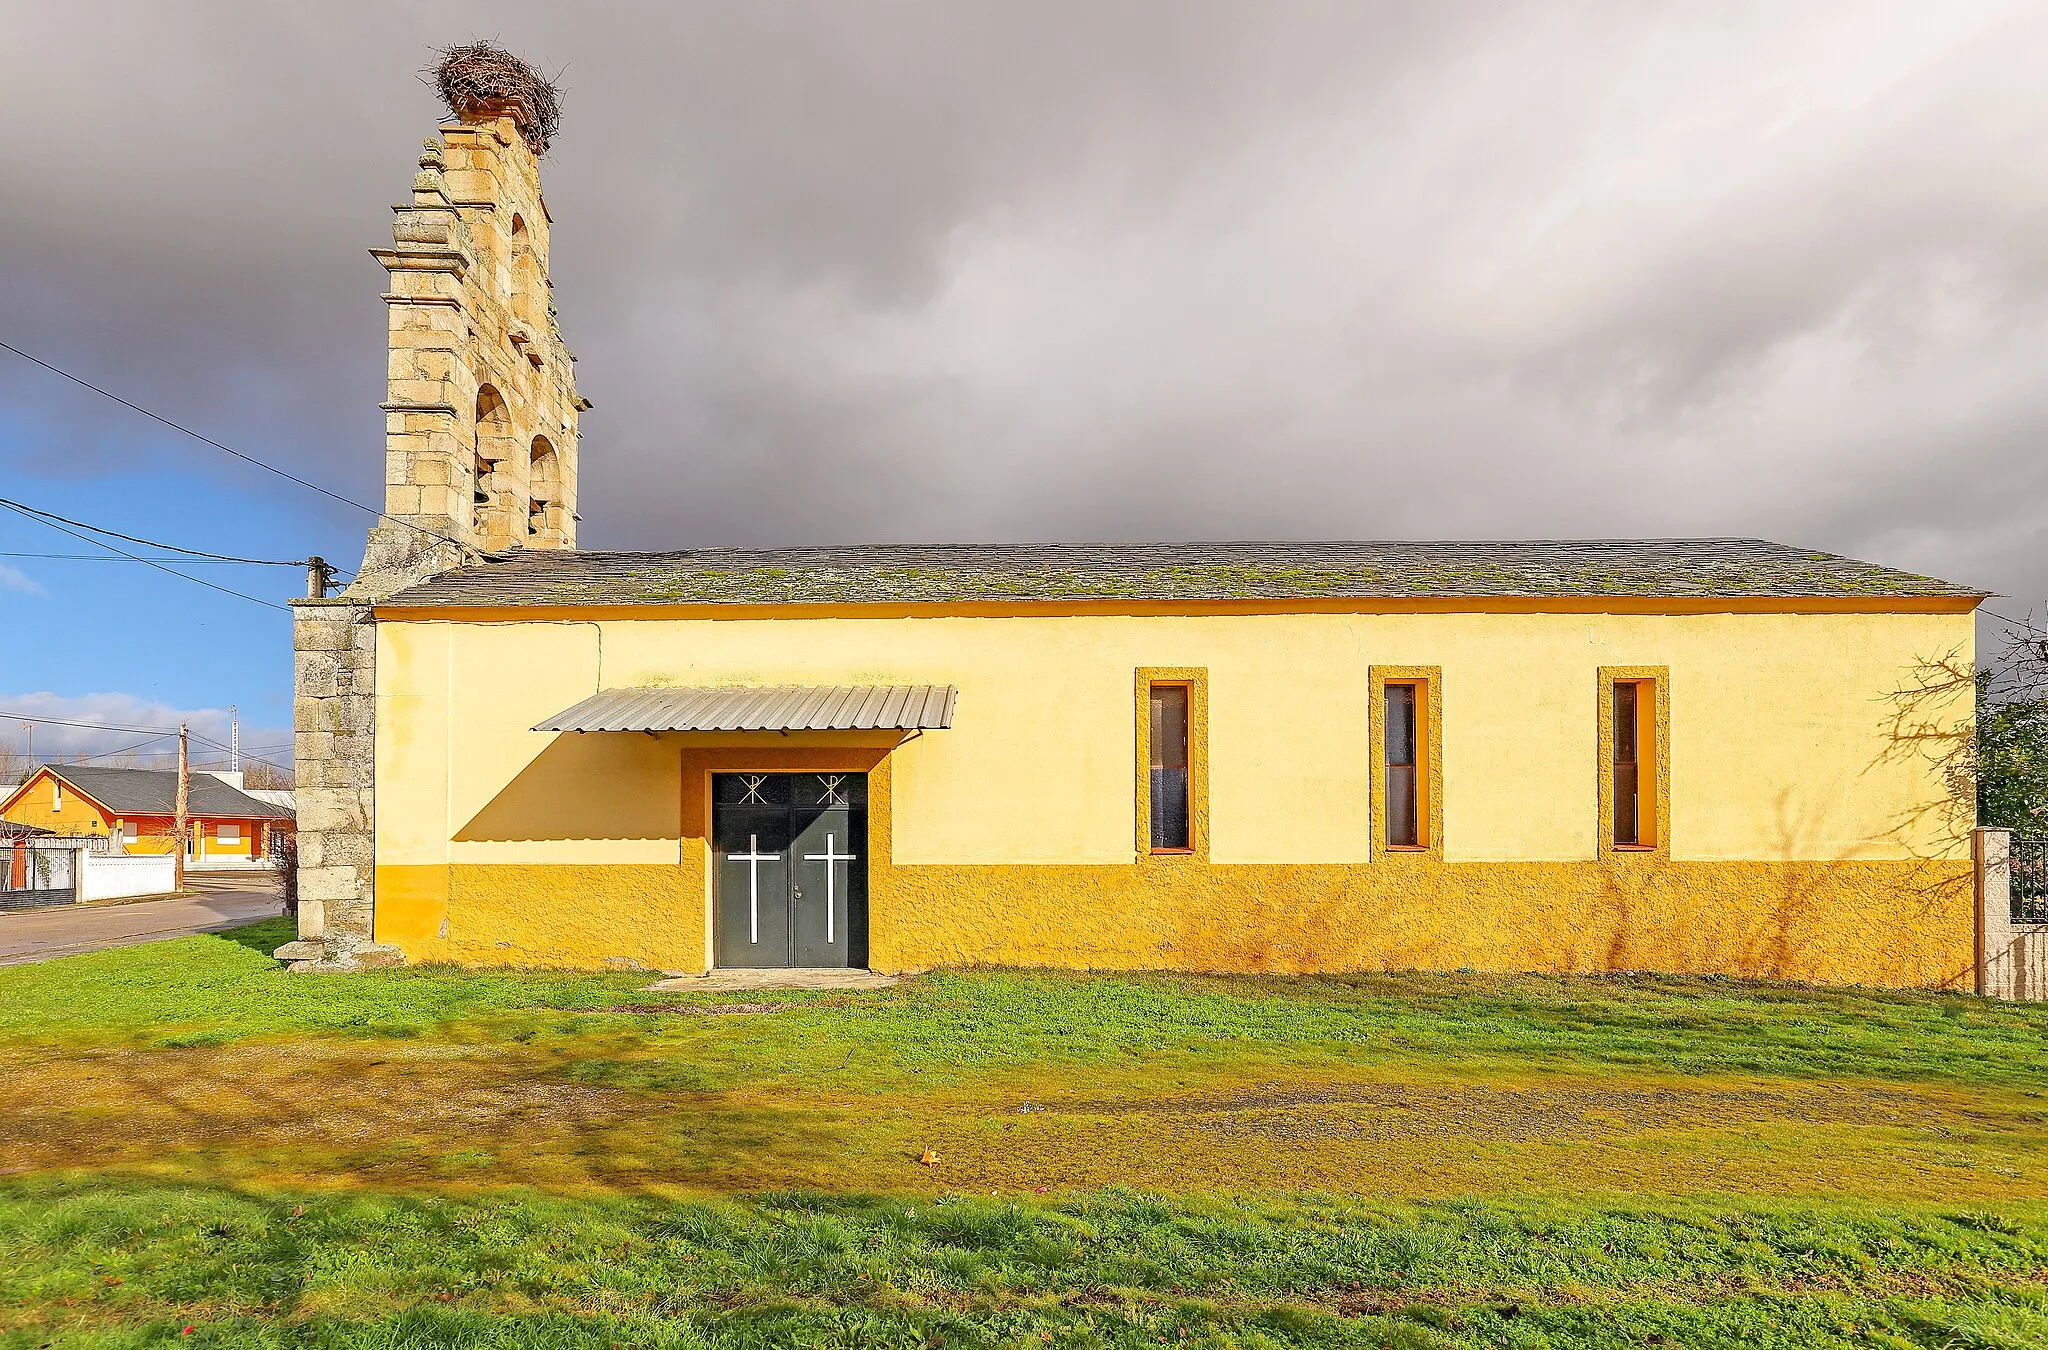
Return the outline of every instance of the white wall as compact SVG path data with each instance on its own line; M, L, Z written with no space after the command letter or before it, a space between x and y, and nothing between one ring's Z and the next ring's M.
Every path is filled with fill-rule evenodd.
M101 856L85 853L83 857L84 870L79 881L79 900L93 900L165 893L174 890L176 858L172 854L152 855L144 854Z

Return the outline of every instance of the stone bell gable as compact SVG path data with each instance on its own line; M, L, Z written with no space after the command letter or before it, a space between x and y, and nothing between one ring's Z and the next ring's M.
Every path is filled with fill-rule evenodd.
M386 415L386 512L390 517L454 539L468 550L495 552L516 548L574 548L579 411L588 405L575 392L574 359L562 339L551 299L549 276L550 219L541 192L538 159L522 135L515 110L461 116L424 145L409 201L396 205L392 247L371 251L388 272L389 355Z
M369 533L363 563L343 593L294 601L294 739L298 810L299 937L276 952L296 970L342 971L401 961L399 950L375 941L377 633L373 605L425 578L511 550L571 550L575 547L579 413L591 406L576 393L573 359L559 332L549 283L550 219L541 191L539 159L558 116L552 87L524 63L487 43L451 49L436 73L454 119L424 143L409 199L397 205L391 247L371 250L388 274L388 390L385 402L385 515Z

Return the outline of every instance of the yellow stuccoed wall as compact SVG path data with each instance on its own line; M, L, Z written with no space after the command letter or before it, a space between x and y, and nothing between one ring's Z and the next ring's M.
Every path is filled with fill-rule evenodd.
M709 922L703 788L712 770L784 767L871 771L870 962L887 970L965 963L1295 971L1398 968L1711 971L1900 985L1945 984L1968 973L1971 939L1967 850L1926 808L1943 790L1926 760L1885 755L1886 698L1922 660L1971 649L1973 620L1963 613L1283 613L1132 616L738 619L667 617L488 622L385 618L378 627L377 935L418 960L702 970ZM525 729L599 689L645 684L870 683L958 684L956 725L894 744L895 736L550 735ZM1181 666L1208 671L1209 858L1135 859L1133 670ZM1370 836L1369 666L1441 667L1442 857L1374 856ZM1603 666L1669 668L1669 818L1665 849L1646 855L1599 854L1598 673Z

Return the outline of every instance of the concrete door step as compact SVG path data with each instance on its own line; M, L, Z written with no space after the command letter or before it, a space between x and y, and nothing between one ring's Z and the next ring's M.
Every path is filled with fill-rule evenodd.
M884 988L899 982L902 977L858 969L836 968L809 969L795 968L750 969L720 969L704 975L687 975L663 979L648 987L654 991L728 992L749 990L862 989Z

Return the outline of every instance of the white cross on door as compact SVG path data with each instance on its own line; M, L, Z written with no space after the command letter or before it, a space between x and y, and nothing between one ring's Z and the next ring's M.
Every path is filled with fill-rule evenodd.
M749 834L749 851L744 854L729 855L731 860L748 862L749 868L750 910L750 942L758 945L758 866L759 862L780 860L781 855L763 853L758 850L758 834ZM828 835L828 852L832 846Z
M836 863L856 861L855 854L840 855L836 853L836 840L834 834L828 832L826 853L816 855L803 855L806 861L826 861L827 903L827 943L835 940L834 924Z

